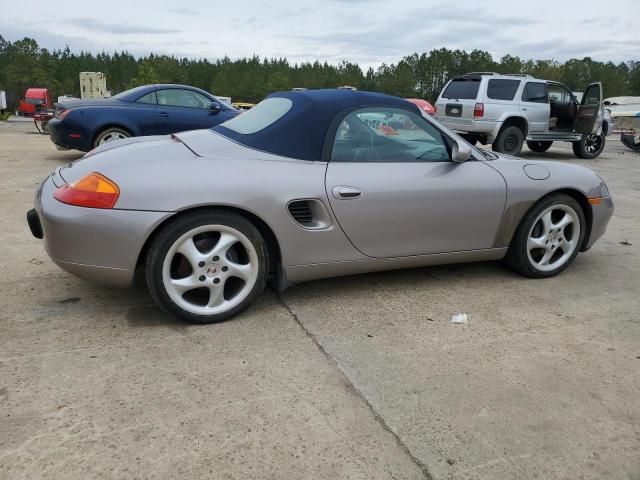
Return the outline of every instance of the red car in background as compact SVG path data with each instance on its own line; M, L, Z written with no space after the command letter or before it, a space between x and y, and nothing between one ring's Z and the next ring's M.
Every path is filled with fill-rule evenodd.
M425 113L431 116L435 116L435 111L434 107L427 101L422 99L407 98L406 100L414 104L419 108Z
M22 115L33 116L36 110L53 109L53 104L49 92L47 88L27 88L24 98L19 101L19 111Z

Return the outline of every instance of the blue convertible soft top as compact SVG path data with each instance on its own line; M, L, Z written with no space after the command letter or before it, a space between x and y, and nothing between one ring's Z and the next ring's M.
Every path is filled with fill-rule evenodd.
M285 98L292 102L291 106L283 116L255 132L243 133L234 128L234 124L253 122L252 113L256 117L260 116L260 110L250 110L229 122L213 127L212 130L248 147L291 158L313 161L323 160L323 148L328 131L337 117L343 118L346 113L357 108L386 106L404 109L420 115L420 111L417 106L401 98L377 93L336 89L326 90L316 90L281 92L271 94L267 98ZM253 108L259 109L260 104Z

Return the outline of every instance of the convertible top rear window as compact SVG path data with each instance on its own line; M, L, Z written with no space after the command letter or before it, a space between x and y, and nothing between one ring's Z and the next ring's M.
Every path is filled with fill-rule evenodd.
M248 111L222 124L226 128L240 134L252 134L260 131L272 124L281 118L292 108L293 103L289 98L273 97L264 100Z

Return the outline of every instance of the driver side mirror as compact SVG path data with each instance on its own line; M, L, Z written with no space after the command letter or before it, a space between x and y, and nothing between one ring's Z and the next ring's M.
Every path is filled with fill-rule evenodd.
M470 158L472 154L472 150L471 146L466 143L455 140L452 146L451 156L452 162L460 163L464 162Z
M221 112L221 107L219 103L214 101L210 103L209 110L210 114L214 114L215 115Z

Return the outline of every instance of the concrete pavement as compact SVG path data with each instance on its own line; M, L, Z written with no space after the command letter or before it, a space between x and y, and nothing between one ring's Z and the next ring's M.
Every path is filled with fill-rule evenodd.
M460 265L363 275L302 284L286 291L280 298L269 292L251 309L234 321L208 326L190 326L173 321L155 308L144 288L122 291L88 284L59 270L44 253L41 242L31 237L24 220L38 182L56 166L78 157L78 153L57 151L46 137L31 133L28 124L0 124L0 208L2 213L0 309L0 479L168 478L344 478L527 479L531 478L640 479L640 250L640 158L610 137L606 152L596 161L578 161L563 144L538 157L584 163L604 177L614 195L617 210L606 236L559 277L546 280L524 279L497 263ZM468 313L469 325L450 324L452 313Z

